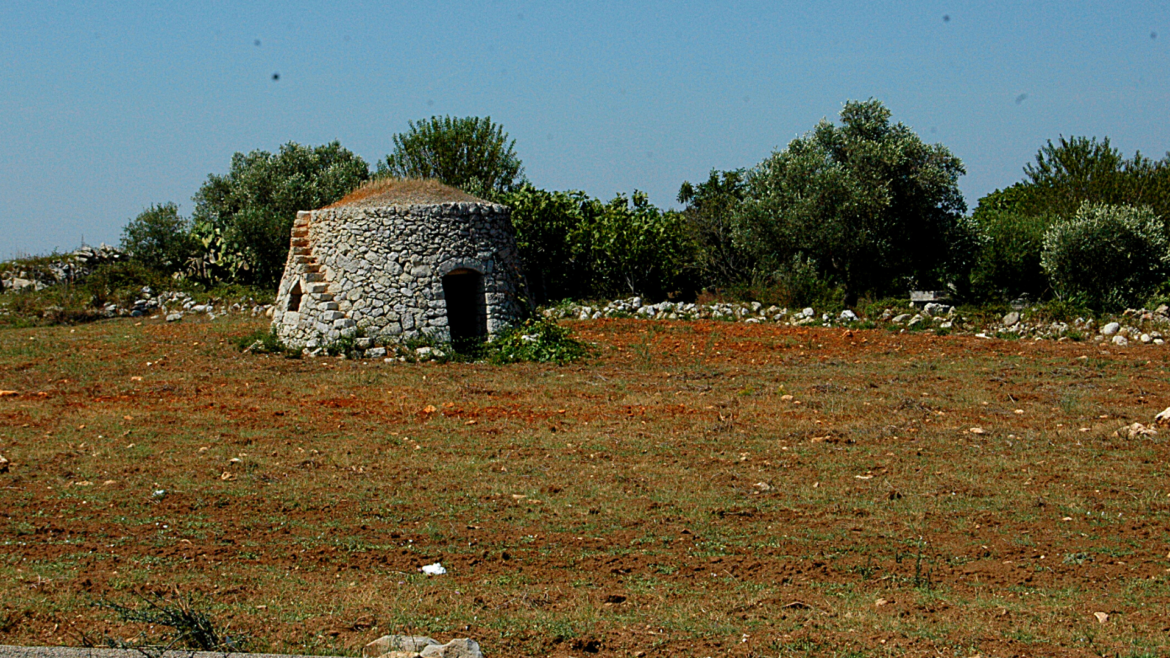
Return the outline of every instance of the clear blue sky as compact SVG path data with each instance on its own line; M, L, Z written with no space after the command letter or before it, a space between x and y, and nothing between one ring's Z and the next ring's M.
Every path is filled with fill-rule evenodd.
M102 3L5 0L0 6L0 258L75 248L81 241L117 243L123 225L150 203L174 201L189 215L192 195L209 173L224 173L234 151L275 150L288 140L315 146L335 139L372 163L390 151L392 135L428 115L490 116L510 133L532 183L547 189L580 189L603 198L641 188L658 205L671 207L681 182L704 179L710 170L752 166L853 99L878 98L927 141L943 143L964 161L969 173L960 182L970 205L988 191L1014 182L1045 140L1063 135L1107 136L1129 156L1136 150L1160 159L1170 148L1170 3L1164 2L527 2L110 2Z

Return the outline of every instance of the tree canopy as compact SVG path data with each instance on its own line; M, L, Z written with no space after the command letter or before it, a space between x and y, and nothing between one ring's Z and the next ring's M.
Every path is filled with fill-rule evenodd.
M509 191L523 181L523 165L514 150L515 140L510 140L500 125L493 123L490 117L475 117L457 118L436 116L419 122L409 122L409 131L393 135L394 150L377 166L377 175L404 178L432 178L476 195L488 195Z
M877 100L847 102L842 110L840 127L824 119L809 133L792 141L749 173L748 189L736 220L736 243L754 254L763 274L775 273L796 258L809 260L825 276L843 287L846 305L854 305L859 294L869 292L881 294L904 291L908 286L937 286L969 268L978 236L964 216L966 207L956 181L965 171L962 162L944 146L925 144L908 126L890 121L890 111Z
M232 281L272 286L279 281L290 244L291 230L297 211L316 209L337 201L369 177L369 168L365 161L336 142L316 147L287 143L275 154L260 150L234 154L229 172L223 176L211 174L195 195L194 233L207 252L208 266Z

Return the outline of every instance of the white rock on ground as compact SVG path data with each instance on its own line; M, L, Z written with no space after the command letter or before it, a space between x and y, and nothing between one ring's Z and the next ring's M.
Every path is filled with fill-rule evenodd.
M1119 323L1115 322L1110 322L1102 327L1100 334L1107 336L1111 336L1118 333L1121 327Z
M475 640L468 638L456 638L442 645L430 637L416 636L386 635L368 644L363 649L363 658L483 658L482 650Z

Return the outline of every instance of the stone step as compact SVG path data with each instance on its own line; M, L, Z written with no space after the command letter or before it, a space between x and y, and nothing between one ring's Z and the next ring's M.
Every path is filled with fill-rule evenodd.
M321 282L316 282L314 283L309 283L306 287L306 292L310 294L318 294L328 292L328 284Z
M308 283L324 282L325 278L324 274L317 271L311 272L306 272L303 277L305 282Z
M339 304L335 301L327 301L319 303L319 308L326 311L335 311L339 309Z
M310 241L305 237L294 237L291 241L291 245L293 248L302 247L310 247Z
M306 277L308 274L321 273L321 266L315 262L310 264L306 264L301 270L306 273Z
M312 256L312 252L310 248L306 246L295 246L291 248L293 254L299 256Z
M298 227L294 226L292 230L292 238L307 238L309 234L309 231L307 227Z
M313 294L312 293L311 297L314 301L319 302L332 302L335 298L333 294L326 292Z

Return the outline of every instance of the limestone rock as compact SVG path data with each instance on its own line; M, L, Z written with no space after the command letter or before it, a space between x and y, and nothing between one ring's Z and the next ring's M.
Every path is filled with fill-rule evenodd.
M1170 407L1168 407L1157 414L1154 419L1154 424L1161 427L1170 426Z
M1010 327L1014 326L1019 322L1020 318L1020 313L1013 311L1005 315L1002 319L1002 324L1006 327Z
M431 646L443 646L430 637L420 636L386 635L367 644L363 649L362 654L363 658L380 658L392 653L399 653L411 656L418 655Z
M1111 336L1118 333L1121 327L1119 323L1115 322L1110 322L1102 327L1100 334L1106 336Z
M1129 341L1125 336L1119 335L1115 335L1112 339L1112 344L1121 347L1127 346Z
M483 654L477 642L468 638L462 638L458 639L454 639L443 645L439 646L432 645L424 648L420 655L424 658L483 658Z
M7 473L10 468L10 464L9 460L2 455L0 455L0 473Z

